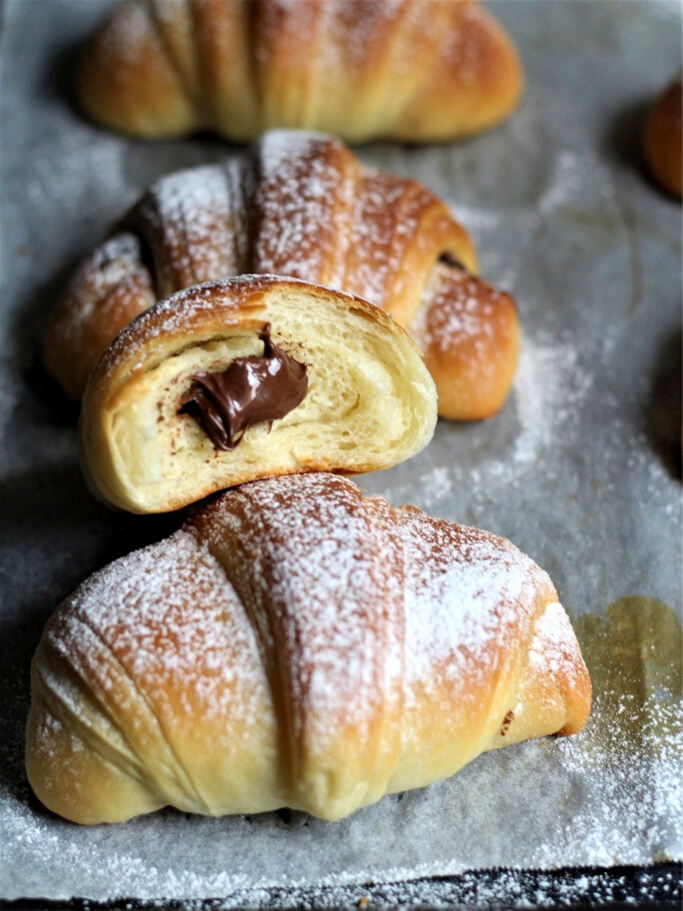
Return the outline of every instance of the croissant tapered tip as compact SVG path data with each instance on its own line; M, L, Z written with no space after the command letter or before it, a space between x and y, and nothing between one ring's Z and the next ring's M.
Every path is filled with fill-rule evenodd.
M142 137L179 136L192 131L197 125L197 119L183 84L165 45L160 39L148 5L129 0L116 9L85 46L77 63L75 77L76 98L83 111L93 120L118 131Z
M567 736L578 732L586 723L590 712L592 696L591 681L575 634L566 611L558 601L547 605L538 622L530 654L530 664L535 667L536 673L543 676L545 685L553 695L547 697L548 703L554 695L564 709L565 719L560 728L555 733L559 736Z

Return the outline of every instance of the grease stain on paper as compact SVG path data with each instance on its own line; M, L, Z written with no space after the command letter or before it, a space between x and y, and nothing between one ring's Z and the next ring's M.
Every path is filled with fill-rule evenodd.
M668 725L648 731L655 714L662 722L662 709L680 704L683 688L683 636L679 620L672 608L663 602L645 597L634 596L621 598L608 606L605 616L589 614L576 618L573 623L592 680L594 696L599 700L603 726L611 725L611 718L622 731L630 749L647 746L650 752L660 739L675 732Z

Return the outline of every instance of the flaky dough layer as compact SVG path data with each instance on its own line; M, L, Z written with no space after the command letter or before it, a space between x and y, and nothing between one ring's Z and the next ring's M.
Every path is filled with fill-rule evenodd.
M416 182L363 166L342 143L328 135L290 131L271 131L245 155L225 163L178 172L158 181L120 224L111 238L77 269L53 315L44 346L44 362L72 397L80 399L88 377L106 346L133 317L157 300L190 286L243 273L267 273L294 277L354 293L389 312L418 342L437 386L440 416L451 419L476 420L489 417L501 407L510 387L517 360L519 327L513 298L476 277L476 255L468 233L453 219L444 203Z
M90 378L84 397L80 423L81 461L93 492L111 505L137 513L169 511L194 502L215 491L257 478L296 472L328 470L356 473L388 467L416 454L431 439L436 421L436 395L433 382L414 344L404 330L381 310L358 298L300 281L269 276L242 276L235 279L195 286L153 306L130 324L109 347ZM308 389L302 402L282 418L249 426L234 450L220 451L195 417L183 411L183 400L198 373L221 373L239 358L263 355L264 344L260 336L268 326L273 342L307 370Z
M411 507L393 508L382 498L364 497L352 482L327 473L260 480L220 495L167 540L121 559L88 579L58 610L47 625L32 664L32 701L27 731L26 771L37 796L53 811L79 823L115 822L168 805L201 814L252 813L288 806L334 821L391 793L424 786L451 775L482 752L533 737L576 732L586 722L591 700L590 681L574 634L548 575L504 538L431 517Z
M290 0L129 0L119 5L84 50L75 82L81 105L92 118L120 131L144 137L176 136L207 128L238 140L253 139L269 128L282 127L326 130L357 143L380 137L419 142L446 140L468 135L497 123L514 108L522 88L522 69L514 46L499 24L474 0Z

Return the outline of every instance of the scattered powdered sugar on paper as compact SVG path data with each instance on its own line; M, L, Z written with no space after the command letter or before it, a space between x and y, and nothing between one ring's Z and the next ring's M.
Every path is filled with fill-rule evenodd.
M429 509L440 500L448 495L452 489L453 485L453 481L452 476L447 468L438 466L429 470L425 471L421 479L422 501L425 509Z
M422 469L419 487L410 479L390 484L391 502L411 501L425 509L441 508L453 491L469 490L471 502L490 496L509 485L518 485L548 460L552 461L558 438L565 440L575 437L580 428L582 412L594 386L594 373L585 363L585 358L571 340L555 340L540 332L535 338L525 333L522 338L518 363L504 418L512 427L509 443L483 448L474 466L467 458L464 466L457 457L459 441L449 435L454 431L468 433L468 427L440 422L432 448L437 465L428 464ZM372 491L376 489L373 476L364 476L362 484ZM476 434L483 425L472 425L472 432ZM448 464L438 464L440 459L448 459Z
M593 156L566 149L560 151L555 162L552 178L538 205L539 217L546 217L555 209L573 203L586 192L594 192L597 185L602 196L612 199L614 192L614 184L610 171ZM599 180L595 179L595 171L599 174Z
M581 360L578 348L573 341L559 342L544 338L536 341L525 335L522 341L517 371L513 384L512 396L520 427L512 451L496 470L502 472L518 469L532 467L541 454L553 446L559 433L569 433L578 426L581 406L593 385L593 376Z
M106 143L85 139L80 128L72 131L63 131L54 136L50 145L38 145L32 154L30 177L26 185L26 193L31 206L42 213L41 225L58 225L62 222L66 199L70 210L77 216L92 212L92 206L88 206L95 186L99 195L109 200L117 199L120 203L130 197L131 189L125 175L125 145L117 140Z
M597 873L588 871L578 876L570 872L550 874L534 871L497 870L468 872L450 879L400 881L376 884L372 881L362 885L321 885L313 888L261 889L239 890L227 898L211 901L210 908L214 911L221 911L246 905L250 908L265 909L276 907L285 909L406 907L499 907L527 909L532 907L571 906L587 903L607 905L622 902L635 905L642 901L680 901L683 891L679 877L671 871L643 871L633 880L626 874ZM201 911L199 902L188 900L182 904L186 911Z
M623 864L642 862L641 837L646 836L655 860L681 860L681 850L670 855L670 845L683 843L682 815L672 815L671 808L683 806L683 708L679 696L660 701L653 696L643 705L627 693L621 700L621 710L615 717L611 693L597 692L594 698L592 716L587 727L579 734L558 741L559 756L564 770L572 776L577 788L585 791L589 785L602 809L600 814L581 806L573 816L571 830L564 834L564 844L583 843L585 853L598 865L610 865L616 855ZM541 853L541 863L550 861L558 846L547 845ZM635 713L641 721L634 736L632 723L621 723Z

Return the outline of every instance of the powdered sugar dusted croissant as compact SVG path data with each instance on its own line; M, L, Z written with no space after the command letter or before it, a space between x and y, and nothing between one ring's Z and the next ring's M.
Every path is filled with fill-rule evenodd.
M500 407L509 389L517 359L519 328L513 299L475 277L476 256L468 234L451 216L446 206L418 183L362 166L342 143L326 135L283 131L268 133L247 155L220 165L196 168L165 177L155 184L124 221L120 231L93 254L75 274L55 312L45 340L44 362L72 397L80 398L89 374L109 341L136 315L158 299L195 284L242 273L268 273L293 276L354 293L385 309L414 334L436 383L441 417L470 420L488 417Z
M81 462L93 492L113 506L139 513L169 511L196 501L213 492L249 480L293 472L331 470L355 473L389 467L419 452L430 441L437 419L435 386L410 336L383 311L359 298L298 280L258 275L193 286L149 308L124 329L110 345L88 381L80 418Z
M29 779L39 799L58 813L79 823L115 822L171 804L185 811L216 815L294 807L333 821L389 793L424 786L450 775L485 750L542 735L575 733L585 722L590 706L590 682L571 626L548 576L508 541L490 534L430 517L411 507L391 508L384 499L363 496L354 484L337 476L317 473L258 481L222 494L169 539L119 560L87 580L58 610L48 624L34 659L26 758Z
M474 0L129 0L118 7L85 49L77 76L77 92L85 112L107 126L144 137L175 136L206 128L240 140L255 138L264 130L275 127L326 129L354 142L382 137L413 141L445 140L467 135L495 124L512 110L521 92L522 70L512 43L494 19Z

